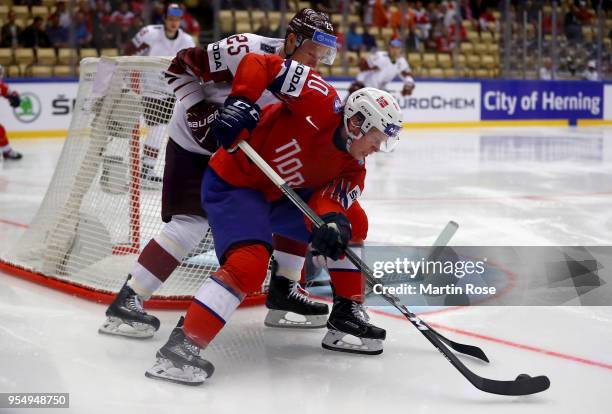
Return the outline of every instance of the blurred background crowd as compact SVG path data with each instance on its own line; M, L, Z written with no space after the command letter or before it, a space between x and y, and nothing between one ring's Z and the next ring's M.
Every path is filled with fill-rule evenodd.
M365 53L385 48L390 38L401 39L406 55L415 75L422 77L488 77L597 80L612 78L612 0L527 0L458 0L402 1L380 0L187 0L180 5L184 10L182 28L199 44L205 44L236 32L250 32L273 37L283 36L286 24L295 11L303 7L311 7L331 14L342 50L333 67L321 69L325 75L355 76L358 70L356 60ZM126 44L145 24L163 24L165 2L150 0L123 1L119 0L3 0L0 4L0 63L7 67L10 76L62 75L73 76L78 72L78 61L80 57L122 54Z

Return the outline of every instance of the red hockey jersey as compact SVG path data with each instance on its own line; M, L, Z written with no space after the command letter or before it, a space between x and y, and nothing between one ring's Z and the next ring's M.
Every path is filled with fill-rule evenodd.
M313 70L292 60L284 60L278 56L249 54L241 62L234 78L231 96L239 96L255 101L267 87L282 103L271 105L263 109L260 122L247 141L291 187L311 189L317 191L311 199L311 204L319 214L346 209L362 194L366 170L364 164L338 148L334 142L334 134L342 121L342 104L334 88ZM263 192L269 201L278 199L282 194L269 179L240 151L231 154L222 148L215 153L209 164L222 179L235 186L253 188Z

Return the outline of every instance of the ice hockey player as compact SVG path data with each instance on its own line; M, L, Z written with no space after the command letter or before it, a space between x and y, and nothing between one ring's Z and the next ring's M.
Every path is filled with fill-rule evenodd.
M22 154L16 151L10 146L4 126L0 123L0 156L7 160L18 160L22 158ZM0 95L8 100L11 107L15 108L20 106L20 98L18 93L14 91L10 91L8 85L2 81L4 74L4 67L0 64Z
M349 88L349 94L363 87L372 87L380 89L387 90L387 84L399 76L403 81L403 87L401 91L402 96L408 96L412 94L415 84L410 67L406 59L401 55L402 47L402 43L400 39L390 39L388 47L388 51L377 51L365 59L360 60L359 64L361 71L356 77L356 81L351 84Z
M336 49L332 26L328 16L310 9L303 9L297 13L289 23L285 41L251 34L234 35L205 47L182 50L174 59L167 73L169 83L174 89L177 100L169 128L170 139L166 148L166 160L162 193L162 216L165 226L144 248L124 285L106 312L107 318L99 332L142 338L151 337L159 327L159 319L143 311L142 302L147 299L163 284L186 255L193 250L205 236L209 227L200 199L200 183L210 157L220 145L210 132L210 122L218 116L218 109L223 103L231 90L231 83L239 63L247 53L277 54L315 67L319 62L332 65ZM300 286L301 258L289 251L278 250L273 254L277 263L276 272L272 275L266 303L269 310L265 323L269 326L283 327L324 328L328 312L328 305L310 300ZM257 103L278 102L271 93L265 92ZM315 34L322 39L313 39Z
M127 45L124 51L124 55L155 56L174 56L182 49L195 47L192 37L180 28L184 10L177 4L173 3L167 7L163 25L149 25L142 28ZM153 96L143 96L144 116L148 129L143 150L142 169L142 179L154 183L161 183L162 178L154 174L154 169L164 138L164 131L171 117L173 101L167 102L165 97ZM148 186L154 189L160 186Z
M348 243L360 246L367 236L367 217L357 200L362 192L366 173L365 159L370 153L389 149L397 140L402 124L400 107L389 93L373 88L364 88L352 94L343 109L336 91L311 69L291 60L251 54L243 59L235 76L232 91L211 131L223 145L211 160L202 182L202 204L207 212L214 238L216 253L222 266L206 280L196 294L185 317L181 318L166 344L158 351L156 364L146 372L146 376L190 385L201 383L213 373L212 363L199 356L200 350L207 347L229 319L247 293L261 284L265 276L274 234L281 234L291 241L311 242L314 249L327 258L334 294L333 307L327 323L328 331L321 344L326 349L364 354L382 353L386 330L370 324L364 306L364 280L361 274L342 254ZM235 151L236 137L246 138L245 129L253 132L247 140L277 173L305 199L327 224L319 228L309 229L302 214L240 150ZM265 107L259 121L259 108L253 103L265 87L275 93L284 103ZM359 343L344 340L348 335L359 339Z

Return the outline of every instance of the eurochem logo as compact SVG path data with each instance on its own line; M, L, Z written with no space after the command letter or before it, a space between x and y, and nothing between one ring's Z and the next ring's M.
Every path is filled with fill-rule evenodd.
M26 123L30 123L35 121L41 115L42 109L41 102L37 95L29 92L25 92L20 94L21 102L19 107L13 108L13 112L16 118L21 122Z

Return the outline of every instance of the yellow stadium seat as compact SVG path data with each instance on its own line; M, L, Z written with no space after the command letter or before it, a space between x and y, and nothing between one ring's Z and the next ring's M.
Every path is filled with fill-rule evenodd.
M448 68L444 69L444 77L449 78L455 77L459 77L461 75L456 73L455 69L451 68Z
M117 49L113 48L108 48L104 49L101 49L100 54L102 56L110 57L114 57L118 56L118 52Z
M0 20L6 20L9 10L9 9L8 5L6 5L2 4L1 6L0 4Z
M491 76L491 71L486 69L476 69L475 72L475 76L478 78L487 78Z
M252 32L251 28L251 24L250 21L240 21L236 23L236 32L239 33L248 33Z
M4 66L7 66L12 64L14 60L13 59L13 50L9 48L0 48L0 64Z
M437 56L438 67L445 69L451 68L453 65L450 54L446 53L438 53Z
M271 26L278 27L280 23L281 17L281 16L280 12L269 12L268 14L268 18L270 25Z
M85 58L98 57L98 54L96 49L92 48L84 48L80 50L80 55L81 59Z
M428 68L432 68L437 66L437 62L436 55L435 53L425 53L424 55L423 53L422 61L423 67Z
M220 24L220 28L222 33L228 33L233 32L234 23L234 19L232 15L232 11L230 10L220 10L219 15Z
M344 70L341 66L339 67L333 66L330 72L331 76L338 76L336 77L344 76Z
M49 14L49 9L45 6L32 6L31 13L32 17L40 16L44 19L46 19Z
M482 61L481 64L483 68L488 69L494 69L496 65L495 59L492 56L488 55L484 55L481 57Z
M499 45L496 43L492 43L488 45L488 54L498 59L499 57Z
M60 77L69 77L74 76L74 72L71 66L63 65L53 66L53 76Z
M466 42L462 42L460 45L460 49L462 53L467 54L468 54L472 53L474 48L472 43Z
M420 53L408 53L407 57L408 63L412 66L421 66L422 59Z
M246 22L250 21L249 12L246 10L236 10L234 11L234 15L236 22L237 23Z
M481 56L472 54L467 56L467 66L471 69L477 69L480 67L481 63Z
M251 18L252 26L255 27L259 27L260 24L262 19L265 15L264 11L258 10L252 10L251 13Z
M37 57L37 64L42 65L53 65L56 63L56 59L55 50L52 48L39 48L36 53Z
M52 75L52 67L50 66L32 66L30 69L30 75L33 77L39 77L37 78L46 77L51 77Z
M76 50L71 48L61 48L59 49L58 50L58 64L63 65L73 65L78 62L78 59Z
M12 78L21 76L21 72L19 66L15 65L9 65L7 69L7 76Z
M474 53L482 55L488 54L489 51L488 46L486 43L473 43Z
M480 37L477 31L468 31L467 30L466 35L468 41L473 43L480 42Z
M348 71L348 76L351 77L356 77L359 73L360 71L358 67L354 66L349 66Z
M35 59L33 49L29 48L18 48L16 49L15 50L15 61L17 64L30 65L34 62Z
M15 13L17 19L21 19L26 20L30 17L30 13L27 6L14 6L10 9Z
M430 69L429 70L429 76L435 78L443 78L444 76L444 72L442 69L438 68L432 68Z

